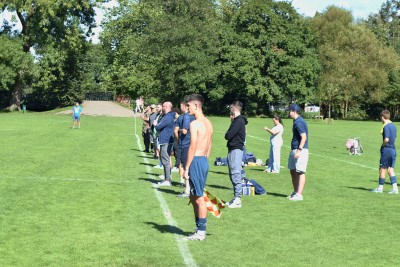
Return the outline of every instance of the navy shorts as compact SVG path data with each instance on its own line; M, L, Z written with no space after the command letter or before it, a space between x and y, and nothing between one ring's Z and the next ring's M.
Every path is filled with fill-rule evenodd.
M73 120L76 121L80 121L80 115L76 116L77 115L73 115Z
M182 167L185 169L187 161L188 155L189 147L184 147L186 148L181 148L180 153L181 151L181 159Z
M189 178L190 190L191 194L200 197L204 196L203 195L205 186L208 173L209 169L209 165L208 160L206 157L202 156L195 156L189 168Z
M380 168L385 168L383 169L390 168L394 168L395 163L396 159L396 152L395 148L386 147L382 147L380 152L381 152L380 164Z

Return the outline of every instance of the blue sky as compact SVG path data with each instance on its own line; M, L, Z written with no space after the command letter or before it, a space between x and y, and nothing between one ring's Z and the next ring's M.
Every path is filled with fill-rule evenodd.
M326 8L327 6L334 5L338 7L344 8L348 10L353 14L354 18L367 18L370 13L377 13L382 5L387 0L292 0L292 4L299 13L309 17L313 17L317 11L322 13Z

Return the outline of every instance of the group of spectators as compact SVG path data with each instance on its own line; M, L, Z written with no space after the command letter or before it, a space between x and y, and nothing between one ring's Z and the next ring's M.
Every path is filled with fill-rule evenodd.
M208 159L211 151L212 125L202 112L203 99L201 95L195 94L187 97L180 104L180 110L173 109L172 103L168 101L157 105L147 105L141 116L143 120L142 134L145 146L145 153L154 153L154 159L160 159L160 164L164 171L163 180L157 184L161 186L172 186L171 172L172 166L171 154L175 155L176 163L175 167L179 168L181 183L185 187L185 191L178 196L189 197L193 206L197 231L187 239L191 240L205 240L206 218L207 213L203 196L204 187L208 173ZM228 208L241 208L242 186L246 133L247 118L241 114L243 106L240 101L235 101L230 106L230 116L231 124L225 135L227 142L229 176L233 186L233 199L225 204ZM289 200L296 201L303 200L302 193L305 183L305 174L308 158L308 126L300 115L300 107L294 104L289 107L289 115L294 120L293 127L293 136L288 164L292 178L294 192L288 196ZM283 125L281 119L275 115L273 119L275 125L273 129L265 128L271 135L271 140L270 163L267 168L267 172L280 172L280 149L282 142Z
M185 191L178 196L189 197L193 207L196 226L196 232L184 239L191 240L205 240L206 236L207 214L203 193L209 168L208 161L211 151L211 143L213 131L212 124L203 114L202 107L204 101L201 95L194 94L185 98L180 104L180 110L173 110L172 103L168 101L157 105L148 105L141 116L143 120L143 129L142 133L145 145L145 152L154 154L154 159L160 159L164 172L163 181L159 182L159 186L171 186L171 155L174 151L180 174L181 185L185 186ZM241 208L242 186L246 133L247 118L241 114L243 106L240 101L235 101L230 106L230 116L231 124L225 135L227 142L229 176L233 186L233 199L224 205L230 208ZM293 119L291 149L288 159L288 167L292 179L293 191L287 198L291 201L302 201L304 188L306 181L306 172L309 154L308 149L308 125L301 116L301 108L296 104L290 104L289 109L289 117ZM389 194L398 194L397 179L393 169L396 157L396 153L394 145L396 137L396 128L390 120L390 112L386 110L381 113L383 144L382 142L379 176L379 187L371 192L382 194L386 171L388 172L393 187ZM280 161L284 127L280 117L274 114L273 121L273 128L264 128L270 135L270 146L269 161L265 173L279 173L281 168Z

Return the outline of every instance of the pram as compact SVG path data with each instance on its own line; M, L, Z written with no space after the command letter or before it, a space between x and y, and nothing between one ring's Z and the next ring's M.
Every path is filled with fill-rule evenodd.
M356 137L357 138L352 138L348 139L346 143L346 147L349 152L350 155L359 155L363 154L364 151L362 146L361 143L360 138Z

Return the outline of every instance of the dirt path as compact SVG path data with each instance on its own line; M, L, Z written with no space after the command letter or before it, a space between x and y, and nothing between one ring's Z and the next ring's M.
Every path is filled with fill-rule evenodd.
M109 101L84 101L82 104L82 115L96 116L100 116L123 117L134 117L134 112L131 110L127 108L121 106L113 102ZM71 110L69 110L57 113L58 114L72 114L72 108L71 106Z

